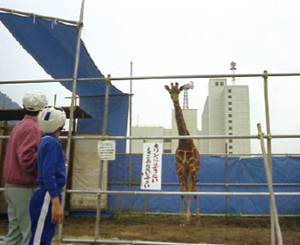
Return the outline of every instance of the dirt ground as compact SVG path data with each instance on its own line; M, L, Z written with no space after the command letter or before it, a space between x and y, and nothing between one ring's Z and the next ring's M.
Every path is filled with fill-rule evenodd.
M246 244L250 245L266 244L270 244L270 221L269 217L244 217L232 216L228 217L202 216L200 222L197 221L196 217L192 217L192 221L190 225L186 226L180 226L180 220L178 216L170 215L153 215L119 214L112 218L100 218L99 238L104 239L124 240L129 241L152 241L165 242L188 243L228 244ZM95 217L68 217L64 219L63 232L63 238L68 238L73 237L87 239L93 239L95 232ZM280 217L280 223L284 245L300 245L300 217ZM7 219L2 218L0 221L0 236L6 235L7 230Z

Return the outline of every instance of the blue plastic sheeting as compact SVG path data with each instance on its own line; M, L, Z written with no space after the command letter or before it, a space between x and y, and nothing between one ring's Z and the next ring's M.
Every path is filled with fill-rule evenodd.
M227 166L225 157L201 156L200 159L201 165L199 173L198 190L200 192L268 192L267 181L263 162L263 158L245 158L229 157ZM207 214L246 214L251 215L270 214L269 203L269 197L265 196L236 196L232 197L220 196L199 196L198 200L200 212ZM147 199L147 212L169 212L178 213L180 210L180 196L149 196L109 195L108 204L109 211L144 211L145 200ZM142 155L132 155L132 182L136 183L130 188L128 184L129 178L129 155L118 155L115 161L109 162L109 190L128 191L142 191L139 186L142 166ZM300 157L275 157L272 159L274 190L276 192L300 192ZM174 155L163 155L162 174L162 191L179 191L179 184L175 170ZM283 196L276 198L277 209L279 214L300 214L300 196ZM192 209L195 212L194 200L191 197ZM226 189L225 183L234 184L236 186L230 186ZM240 186L243 184L253 184L255 185ZM263 184L263 186L257 186L257 184ZM131 207L129 206L130 202L131 197Z
M0 19L2 22L20 44L37 62L45 71L55 79L68 79L73 78L74 72L78 30L76 26L68 25L61 23L38 18L28 17L7 13L0 13ZM77 133L102 133L102 122L104 107L104 100L106 88L106 82L89 82L77 82L76 94L80 96L80 107L85 111L92 116L92 119L78 119ZM123 93L115 87L111 85L110 92L109 107L107 129L107 134L115 136L126 136L127 128L128 106L129 96ZM89 78L104 77L91 59L83 42L81 40L80 51L80 60L78 70L78 78ZM125 152L125 141L117 141L117 153ZM63 82L64 83L60 83L72 92L72 82Z
M76 212L71 212L71 215L74 217L95 217L96 215L96 211L74 211ZM115 214L116 213L104 212L106 211L101 211L99 217L106 218L110 218L108 219L114 218Z

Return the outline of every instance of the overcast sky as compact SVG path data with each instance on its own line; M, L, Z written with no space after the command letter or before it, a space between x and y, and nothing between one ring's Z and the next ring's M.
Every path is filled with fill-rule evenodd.
M84 25L82 37L91 56L101 72L106 76L109 74L113 77L130 77L130 62L133 62L133 76L192 75L217 74L231 74L230 61L237 62L237 74L263 73L264 69L271 73L300 73L300 34L299 30L300 16L300 4L298 0L212 0L208 1L196 0L141 0L85 0ZM175 80L149 80L133 82L133 125L171 127L172 102L164 86ZM271 129L272 134L300 134L299 108L300 104L300 77L270 77L269 82L270 93ZM14 39L4 26L0 23L0 81L50 78ZM71 20L79 20L81 0L1 0L0 7ZM263 78L238 78L235 85L249 85L251 112L251 134L257 134L256 124L260 122L265 130ZM38 89L47 93L51 105L55 93L58 97L58 104L65 106L71 104L67 98L71 94L59 84L51 84L33 85L0 85L0 92L5 93L17 103L21 103L23 92L33 89ZM183 85L191 80L195 83L194 89L189 91L189 109L198 109L198 129L201 130L201 115L208 90L208 79L183 79L176 81ZM274 153L299 153L300 145L298 138L287 140L274 140L273 149ZM123 92L129 93L129 80L112 83ZM258 141L252 142L252 152L260 152ZM228 79L228 85L232 80Z

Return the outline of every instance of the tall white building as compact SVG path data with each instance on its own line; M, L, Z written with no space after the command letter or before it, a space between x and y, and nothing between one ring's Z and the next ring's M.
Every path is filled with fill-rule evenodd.
M182 109L187 127L191 135L250 135L250 118L249 95L248 86L236 85L227 85L227 79L209 79L208 94L202 114L202 129L201 131L197 129L197 109ZM247 154L251 152L250 145L250 139L211 139L201 140L194 139L194 142L200 153L211 154L225 153L225 145L229 154ZM166 129L162 127L132 127L132 136L140 136L144 137L149 136L178 136L177 126L175 118L175 112L172 108L172 129ZM163 142L164 148L164 153L174 153L178 144L178 140L164 139L166 140L133 140L131 150L132 153L142 153L142 146L143 142Z
M227 85L227 79L209 79L209 89L208 94L202 114L202 135L250 135L250 117L249 94L248 86L244 85ZM201 152L212 154L215 153L225 153L225 147L227 142L227 147L228 153L233 153L237 154L250 153L250 139L211 139L209 140L202 140L201 147Z

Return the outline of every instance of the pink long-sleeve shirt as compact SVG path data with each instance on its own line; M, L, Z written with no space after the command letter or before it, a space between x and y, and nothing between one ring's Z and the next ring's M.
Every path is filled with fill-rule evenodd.
M7 148L5 160L4 172L5 184L6 186L19 187L30 188L38 186L36 180L38 172L37 167L37 151L41 138L41 132L35 118L31 116L25 115L22 121L15 126L11 132Z

